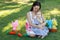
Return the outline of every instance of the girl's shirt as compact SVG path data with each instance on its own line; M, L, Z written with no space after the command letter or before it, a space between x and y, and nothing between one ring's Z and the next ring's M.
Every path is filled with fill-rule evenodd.
M33 18L32 12L28 13L30 14L30 18L32 22L32 23L37 25L41 23L37 20L37 16L34 16ZM42 15L39 19L42 21L43 19ZM38 11L38 13L39 13L39 12Z

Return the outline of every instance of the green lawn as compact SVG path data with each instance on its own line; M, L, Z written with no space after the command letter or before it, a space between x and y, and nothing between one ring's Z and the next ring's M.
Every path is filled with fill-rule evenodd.
M43 39L37 38L23 37L19 37L16 35L8 35L7 32L8 31L10 30L11 32L12 28L11 22L17 19L19 20L20 28L20 32L23 34L27 33L25 31L25 25L24 27L26 18L26 13L29 12L29 11L31 7L31 3L24 4L20 3L19 4L17 3L0 3L0 40L59 40L60 38L60 0L43 0L45 1L41 1L42 6L42 10L41 8L43 14L44 14L45 19L49 19L55 17L57 20L58 24L57 29L58 27L58 31L54 33L50 32L48 35L48 36Z

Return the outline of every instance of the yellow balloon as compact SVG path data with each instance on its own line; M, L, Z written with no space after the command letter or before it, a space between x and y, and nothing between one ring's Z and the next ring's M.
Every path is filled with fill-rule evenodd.
M53 26L52 29L57 29L57 27L55 26Z
M53 25L57 26L57 22L54 18L53 21Z

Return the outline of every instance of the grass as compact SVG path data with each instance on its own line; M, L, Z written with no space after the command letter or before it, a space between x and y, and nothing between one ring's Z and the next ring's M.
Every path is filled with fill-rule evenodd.
M60 23L60 0L46 0L41 2L42 6L42 10L41 8L43 14L46 20L48 17L49 19L55 17L57 20L58 24L57 29L58 27L58 31L54 33L52 33L50 32L47 37L46 37L43 39L37 38L23 37L19 37L16 35L9 35L6 33L9 29L11 32L12 29L11 22L17 19L18 19L20 26L20 30L22 34L27 33L25 31L25 27L26 13L30 10L31 6L32 5L28 5L31 3L25 4L23 4L19 3L21 4L15 3L0 3L0 40L59 40L60 38L59 34L60 36L60 26L59 28L60 24L59 21Z

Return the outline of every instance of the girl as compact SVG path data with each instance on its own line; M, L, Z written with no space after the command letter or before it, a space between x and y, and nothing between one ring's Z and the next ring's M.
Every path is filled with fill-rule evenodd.
M42 24L38 23L39 21L35 24L35 19L39 18L37 16L38 13L41 13L40 8L41 10L41 6L40 2L35 1L32 6L31 10L27 13L27 20L26 20L29 25L29 27L30 31L26 30L27 34L31 37L35 37L35 35L43 36L41 38L43 39L48 33L49 31L47 27L45 27L46 24L44 19L43 16L44 15L41 15L41 19L39 19L39 20L43 19L41 20L45 22L40 23ZM41 27L44 27L42 31Z

